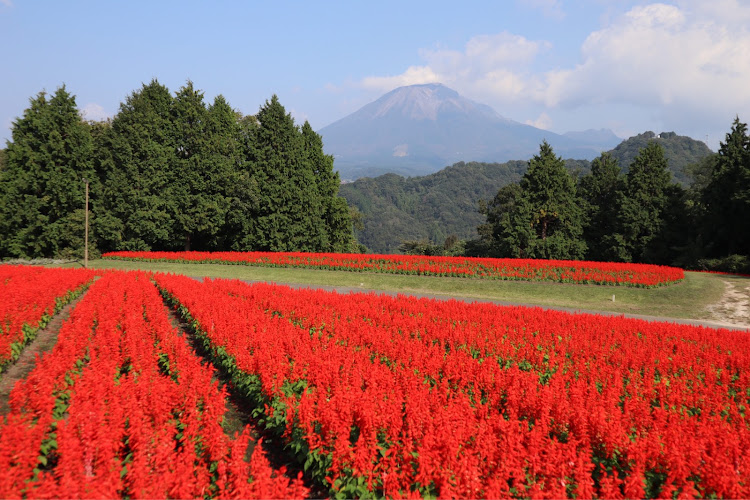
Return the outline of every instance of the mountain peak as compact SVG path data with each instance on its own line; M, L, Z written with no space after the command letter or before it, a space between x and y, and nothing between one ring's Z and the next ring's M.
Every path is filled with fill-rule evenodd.
M335 165L342 179L355 179L366 171L394 171L411 175L429 173L459 161L501 162L513 159L526 159L538 152L540 143L546 141L554 147L556 154L579 158L592 158L613 145L600 146L602 132L584 132L568 137L520 123L503 117L488 106L463 97L456 91L438 83L430 83L396 88L353 113L321 129L325 151L335 156Z
M488 106L477 103L461 96L454 90L440 83L429 83L398 87L362 109L372 108L368 110L373 118L397 115L413 120L424 120L437 121L440 115L453 114L465 115L475 113L479 113L492 120L498 120L502 119L497 113Z

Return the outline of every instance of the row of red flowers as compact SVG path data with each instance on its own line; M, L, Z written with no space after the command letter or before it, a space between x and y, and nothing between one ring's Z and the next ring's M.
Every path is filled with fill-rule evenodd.
M203 364L171 324L163 301L146 273L106 273L93 284L62 327L54 350L44 356L26 379L16 384L10 395L11 413L0 421L0 498L114 498L118 497L153 498L233 497L240 498L304 497L309 493L298 479L292 482L279 471L273 471L261 448L256 446L249 464L244 460L250 437L246 428L235 440L224 434L221 425L225 409L225 392L213 379L213 368Z
M94 276L94 272L68 269L47 269L40 267L9 265L0 265L0 372L8 364L18 358L22 349L63 305L81 293Z
M750 340L746 333L628 319L523 308L359 294L347 295L221 280L198 282L181 276L156 275L157 282L211 347L217 361L230 366L235 384L244 387L265 405L266 426L280 428L291 450L300 452L307 468L334 493L350 496L533 497L617 498L691 496L750 497L750 427L746 416L750 401Z
M657 265L555 260L509 259L399 255L385 255L279 252L112 252L103 254L103 258L127 260L233 264L276 267L290 267L435 276L450 276L510 280L539 280L560 282L653 287L676 282L684 279L684 270L677 268Z

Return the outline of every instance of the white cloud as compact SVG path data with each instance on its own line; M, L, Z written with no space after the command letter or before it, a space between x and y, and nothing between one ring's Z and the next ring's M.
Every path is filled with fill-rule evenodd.
M106 120L112 116L112 115L106 112L104 108L100 105L95 103L87 103L80 111L81 116L86 120L93 121L101 121Z
M506 32L497 34L477 36L469 40L462 51L442 49L425 50L419 51L426 64L421 66L412 66L400 75L381 77L374 76L365 78L360 82L361 87L372 90L388 91L400 86L440 82L470 95L491 97L492 101L503 100L508 101L526 97L538 86L537 80L529 75L525 68L533 61L538 53L549 48L550 44L544 41L531 41L524 37Z
M721 119L728 122L735 113L750 112L750 63L750 33L746 26L729 28L726 13L702 8L691 10L687 4L698 6L698 2L684 2L686 7L658 3L634 8L608 26L589 35L582 47L583 62L573 68L548 72L543 97L544 103L549 106L575 107L583 103L626 103L655 109L664 123L673 123L680 119ZM750 9L737 9L740 17L750 16ZM737 4L728 0L726 4Z
M672 3L654 3L635 6L626 12L608 19L602 28L589 34L580 49L580 62L572 66L538 71L539 54L552 48L550 42L530 39L508 32L474 37L460 50L435 49L419 51L423 64L410 67L400 75L382 77L372 76L361 81L360 86L373 90L387 91L399 86L421 83L441 82L471 98L486 102L501 110L526 108L527 115L539 116L533 123L545 123L540 111L545 111L559 122L563 111L602 109L634 109L632 116L648 117L649 125L632 121L630 127L663 126L665 130L697 130L702 135L708 130L729 126L736 113L746 122L750 118L750 3L743 0L717 0L711 3L700 0L676 0ZM527 1L529 5L554 7L558 2ZM615 118L600 117L602 122Z
M411 66L405 72L400 75L381 77L367 77L362 80L361 85L365 88L371 90L388 91L398 87L418 84L433 83L440 82L440 76L427 66Z
M296 109L292 108L289 112L294 120L295 124L298 125L303 125L305 121L309 121L309 115L306 113L297 111Z
M540 129L549 130L552 124L552 120L546 112L542 112L537 118L536 120L526 120L524 123Z

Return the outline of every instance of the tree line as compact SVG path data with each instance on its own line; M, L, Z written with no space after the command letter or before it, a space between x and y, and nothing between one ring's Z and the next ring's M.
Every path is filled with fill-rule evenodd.
M75 257L82 253L84 232L84 178L90 184L91 216L91 246L97 251L134 250L229 250L345 252L356 249L349 206L338 194L339 176L333 169L333 157L324 153L321 138L307 122L298 127L274 94L252 117L236 112L221 94L207 104L202 93L189 81L174 94L155 79L127 97L112 120L90 123L81 118L73 96L62 86L51 96L41 91L12 126L12 139L0 156L0 257Z
M478 227L480 239L467 242L467 255L553 259L576 259L667 264L693 268L700 267L739 272L750 272L750 233L746 230L750 215L750 141L746 125L736 118L719 151L687 170L694 181L688 189L672 181L662 147L654 139L636 154L625 175L611 154L605 153L591 163L591 172L576 179L565 168L563 161L545 141L519 183L510 184L500 189L492 201L479 203L487 221Z

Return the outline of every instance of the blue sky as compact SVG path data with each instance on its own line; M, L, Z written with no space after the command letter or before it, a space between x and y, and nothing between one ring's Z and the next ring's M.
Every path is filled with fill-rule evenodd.
M736 116L748 123L750 115L750 0L680 0L657 2L610 0L411 1L347 2L109 1L0 0L0 144L10 139L12 123L39 91L53 92L64 82L87 119L111 118L128 95L155 77L174 93L189 79L210 99L222 93L237 110L252 115L274 93L299 123L307 119L317 131L400 85L441 82L469 98L490 105L503 116L557 132L607 127L623 138L645 131L672 131L706 141L715 150Z

